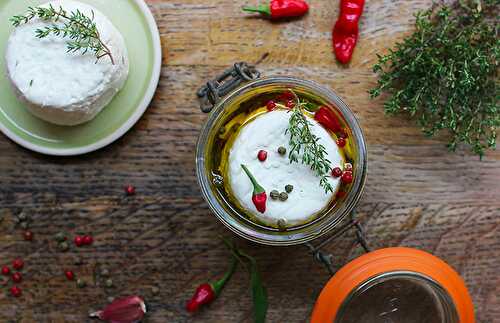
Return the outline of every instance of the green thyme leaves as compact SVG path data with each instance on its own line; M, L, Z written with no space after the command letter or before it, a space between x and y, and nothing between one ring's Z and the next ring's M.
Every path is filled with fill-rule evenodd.
M301 163L310 167L320 179L320 184L324 189L326 193L333 192L333 188L329 182L328 179L331 168L331 162L327 159L328 155L324 146L319 142L319 138L312 133L310 129L312 125L307 119L307 118L303 111L305 102L302 102L294 92L290 90L290 91L295 97L296 103L292 110L289 121L289 125L286 132L290 134L290 148L289 155L290 163L299 162L299 156L302 155L301 159Z
M498 82L498 71L500 56L499 28L497 15L500 10L500 0L462 0L448 6L444 5L416 14L416 31L400 43L385 56L378 56L379 60L373 71L379 74L378 85L370 91L372 98L377 97L385 92L389 95L383 107L387 115L407 114L414 118L427 136L432 136L445 128L451 135L448 147L454 151L459 143L469 144L473 152L482 156L487 148L495 149L497 129L500 123Z
M81 52L82 55L88 52L93 52L98 60L106 56L108 56L114 66L114 59L109 48L102 40L94 20L94 12L90 18L78 10L69 13L60 6L57 10L51 5L48 7L29 7L27 12L23 15L17 15L10 18L12 25L16 27L22 24L27 23L33 19L38 18L44 21L49 21L54 23L44 28L35 30L36 37L43 38L53 35L61 37L68 38L67 47L67 52ZM60 20L63 24L54 24Z

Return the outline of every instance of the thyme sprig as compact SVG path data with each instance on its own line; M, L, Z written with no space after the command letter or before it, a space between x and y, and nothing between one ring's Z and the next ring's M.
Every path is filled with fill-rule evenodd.
M384 105L385 112L390 115L404 113L416 118L418 124L426 135L432 136L443 129L448 129L452 136L447 146L454 151L459 143L465 143L471 146L472 151L482 157L487 148L494 149L496 144L496 130L500 123L498 82L498 70L500 58L500 45L498 17L500 10L500 0L458 0L450 5L440 4L416 15L416 29L414 33L398 44L384 56L378 56L379 60L373 71L379 74L378 86L370 91L371 97L376 97L385 91L389 96Z
M327 158L328 155L324 146L319 143L319 138L311 132L310 127L313 125L308 121L304 111L308 103L303 101L291 90L289 90L295 98L295 105L292 110L289 120L289 125L285 133L290 133L290 138L289 142L290 148L289 156L290 163L299 162L299 158L302 153L301 163L310 167L320 179L320 184L324 189L326 193L333 192L333 188L328 180L331 167L331 163Z
M29 7L26 14L13 16L10 20L14 27L27 23L33 19L38 18L44 21L51 21L55 23L35 31L37 38L45 38L51 34L69 39L67 42L67 52L76 52L80 51L83 56L89 51L93 52L98 60L106 56L108 56L114 66L115 62L109 47L101 40L100 34L94 21L94 11L90 18L79 10L68 12L61 7L55 9L51 4L48 8L40 7ZM54 24L60 20L63 22L61 25Z

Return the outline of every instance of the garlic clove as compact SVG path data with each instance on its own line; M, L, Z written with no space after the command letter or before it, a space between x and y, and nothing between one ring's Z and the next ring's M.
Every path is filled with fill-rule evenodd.
M112 323L132 323L140 321L144 316L146 312L146 306L143 299L137 296L131 296L127 297L121 298L115 300L104 308L103 310L92 313L88 316L95 318L98 318L105 321Z

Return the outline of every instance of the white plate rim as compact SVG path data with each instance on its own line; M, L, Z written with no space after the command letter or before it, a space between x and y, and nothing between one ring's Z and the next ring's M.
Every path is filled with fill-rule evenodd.
M138 6L146 19L153 41L154 62L149 85L139 105L125 123L112 133L106 137L92 144L76 148L50 148L35 144L22 138L13 132L6 126L0 122L0 130L10 139L21 146L32 151L47 155L58 156L73 156L85 154L104 148L120 138L124 135L138 122L149 106L156 91L159 81L161 72L162 58L161 42L158 27L152 13L144 0L133 0Z

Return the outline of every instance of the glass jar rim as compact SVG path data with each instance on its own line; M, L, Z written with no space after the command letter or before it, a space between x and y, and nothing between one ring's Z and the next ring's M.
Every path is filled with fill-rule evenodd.
M443 319L442 323L459 323L458 314L452 298L442 286L436 281L430 277L421 273L410 271L391 271L379 274L368 279L360 284L355 288L351 292L342 303L336 316L334 323L342 323L348 306L358 297L372 288L375 288L382 283L396 279L405 280L410 280L421 285L429 288L432 293L433 298L438 304L443 315L442 319Z
M262 244L277 246L285 246L301 244L323 236L333 229L352 212L361 197L366 179L367 165L367 151L363 133L353 112L341 98L331 89L312 81L288 76L276 76L260 78L245 84L232 91L214 106L201 130L196 147L196 174L204 198L212 211L225 226L238 235L248 240ZM231 216L220 204L211 188L210 176L205 167L205 150L208 145L211 131L226 107L234 100L248 91L271 85L283 85L283 87L297 87L316 95L336 108L342 116L354 135L359 160L354 167L355 176L351 191L334 216L326 216L330 221L325 222L316 229L306 233L295 233L291 230L288 235L280 235L258 232L253 228L244 225Z

